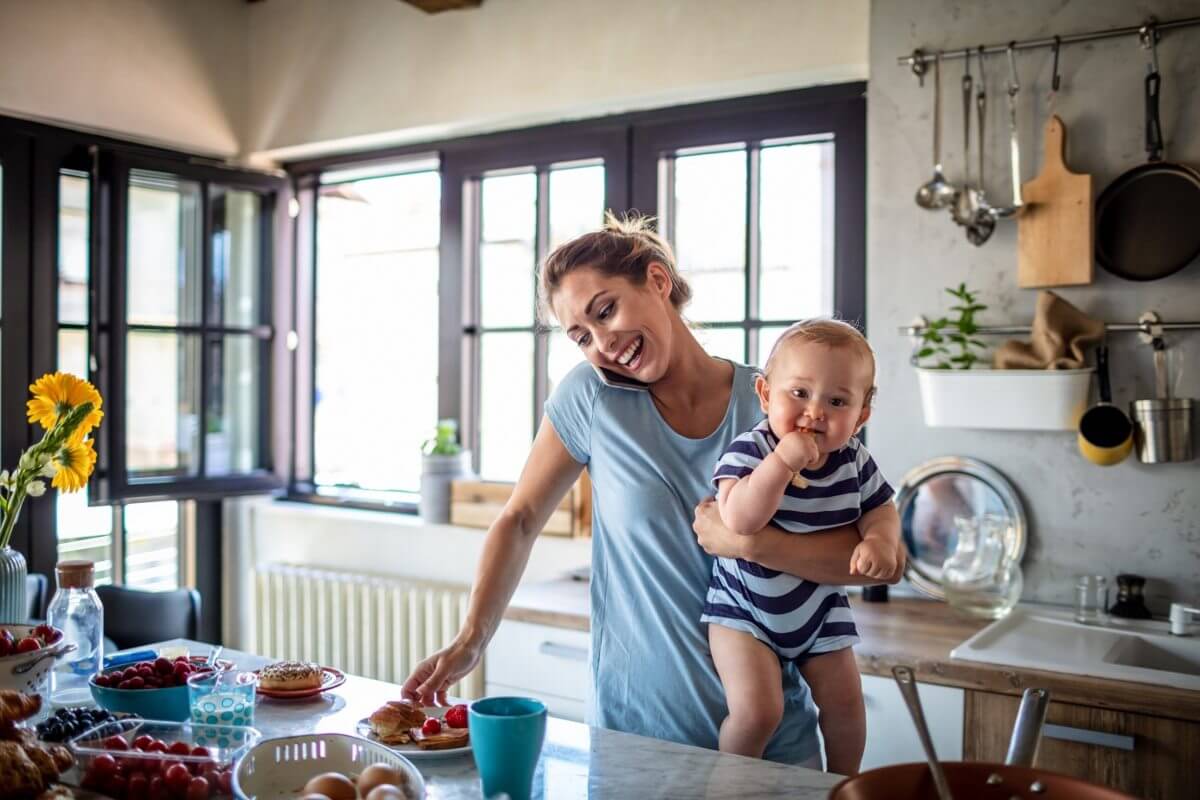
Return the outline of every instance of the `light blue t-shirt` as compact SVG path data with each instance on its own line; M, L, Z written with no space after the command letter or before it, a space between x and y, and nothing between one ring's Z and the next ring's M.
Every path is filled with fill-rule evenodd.
M675 432L662 417L647 391L607 386L586 362L572 369L545 404L546 414L571 456L588 467L593 493L593 533L591 579L591 671L593 691L589 704L589 721L601 727L714 749L718 746L718 728L728 709L710 653L705 628L700 621L713 560L700 548L692 529L695 505L712 494L710 480L713 468L731 440L760 421L763 414L754 390L754 369L736 364L729 408L718 428L704 439L690 439ZM782 723L766 749L766 758L787 763L809 762L819 751L816 716L805 685L794 665L784 665L785 710Z

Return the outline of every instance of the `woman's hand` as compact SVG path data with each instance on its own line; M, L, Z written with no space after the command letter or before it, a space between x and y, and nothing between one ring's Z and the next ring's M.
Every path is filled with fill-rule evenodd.
M739 535L725 526L714 498L706 498L695 509L693 528L700 546L710 555L718 557L744 558L746 542L750 537Z
M446 688L457 682L473 670L480 660L482 647L465 640L456 639L452 644L419 663L402 686L402 697L424 706L437 706L446 705Z

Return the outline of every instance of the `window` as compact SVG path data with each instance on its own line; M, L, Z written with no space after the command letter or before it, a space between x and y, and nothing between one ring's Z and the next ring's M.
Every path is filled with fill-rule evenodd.
M680 149L661 158L660 209L663 230L674 246L681 269L693 288L693 300L685 313L699 328L698 337L711 353L734 360L762 365L779 333L794 320L833 313L834 147L831 137L821 136L798 140L739 142L714 148Z
M273 207L280 180L217 168L185 167L167 160L117 155L104 169L112 193L111 252L109 268L91 276L109 303L96 306L97 320L80 322L85 306L77 276L84 268L65 262L59 299L62 311L60 339L91 330L99 367L96 377L106 398L107 419L99 430L98 452L104 450L92 497L104 502L195 497L267 490L278 483L272 474L268 441L271 322L269 297Z
M437 419L438 387L438 285L440 177L435 165L425 164L403 171L403 164L368 177L325 175L317 193L315 396L313 418L313 460L318 491L341 490L369 499L383 492L411 493L415 501L421 469L420 448Z

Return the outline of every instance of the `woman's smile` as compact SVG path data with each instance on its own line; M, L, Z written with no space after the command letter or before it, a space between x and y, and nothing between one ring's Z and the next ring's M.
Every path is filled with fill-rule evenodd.
M640 334L635 336L619 354L615 360L621 366L634 372L641 364L644 347L644 339Z

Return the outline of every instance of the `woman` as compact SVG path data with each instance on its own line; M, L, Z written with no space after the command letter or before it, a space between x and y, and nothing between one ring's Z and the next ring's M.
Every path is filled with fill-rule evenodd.
M518 583L539 530L586 465L592 483L594 515L591 591L591 698L588 721L603 727L715 749L726 706L700 621L713 555L740 557L817 582L840 584L862 582L848 574L851 553L860 539L852 527L797 537L769 528L754 536L739 536L725 529L709 497L712 468L729 441L761 419L751 368L708 356L681 316L691 291L677 270L670 248L642 219L619 221L610 216L602 230L579 237L551 253L541 272L542 299L590 363L578 365L554 391L521 476L503 512L487 533L464 627L451 645L419 664L404 685L405 696L427 704L444 702L445 688L471 671L478 663ZM774 760L820 767L815 714L795 667L785 670L785 713L765 755Z

